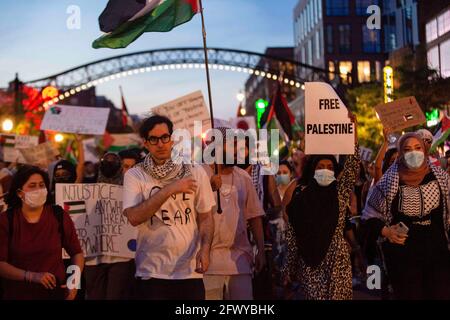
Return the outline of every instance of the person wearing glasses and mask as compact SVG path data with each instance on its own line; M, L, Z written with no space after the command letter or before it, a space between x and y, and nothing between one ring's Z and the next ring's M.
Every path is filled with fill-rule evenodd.
M385 239L383 249L387 271L393 288L395 299L450 299L450 266L449 237L450 223L448 177L447 173L439 167L432 165L428 159L428 148L421 137L416 133L407 133L401 137L398 143L399 158L388 170L374 188L367 202L363 217L367 222L371 230L373 238L381 237Z
M69 216L61 207L52 205L48 192L49 182L48 175L39 168L31 166L22 166L14 176L7 199L8 210L0 215L0 277L4 279L4 300L74 300L77 294L77 289L68 289L66 283L66 272L62 257L62 248L66 251L71 258L71 264L79 267L81 273L84 263L83 255L73 222Z
M137 290L138 298L148 300L205 300L205 290L202 279L209 266L210 250L214 232L214 225L212 210L216 203L208 175L200 165L185 164L176 154L172 159L172 151L174 144L172 140L173 124L166 116L154 115L144 120L140 129L140 134L149 153L142 162L127 171L124 180L123 213L133 226L138 226L136 261Z
M349 117L355 124L355 153L347 157L343 170L338 178L336 173L338 169L338 164L335 157L331 155L312 155L310 167L304 174L308 173L308 177L304 176L306 184L299 186L287 208L289 223L287 234L288 250L287 262L282 271L289 281L299 281L307 300L342 300L352 299L352 270L349 247L344 236L350 241L355 239L352 235L352 230L348 228L348 207L350 200L350 195L354 187L360 162L356 134L356 118L349 113ZM357 244L351 243L355 252L359 248Z

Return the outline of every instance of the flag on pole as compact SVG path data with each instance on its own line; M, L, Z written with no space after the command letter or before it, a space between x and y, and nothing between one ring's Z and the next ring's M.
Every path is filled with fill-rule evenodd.
M100 30L107 33L96 40L92 44L93 48L110 48L114 49L121 48L125 48L131 43L141 36L144 32L167 32L178 26L191 20L195 14L199 12L200 8L198 0L110 0L99 18Z
M295 122L295 118L290 109L286 100L282 94L282 88L280 83L278 83L276 88L269 108L267 108L262 116L260 123L263 128L265 124L270 123L273 118L276 117L281 127L291 141L293 136L292 126Z
M122 122L123 128L127 127L127 125L128 125L132 126L131 119L130 119L128 111L121 86L120 85L121 98L122 108L121 113L122 111Z
M438 126L438 129L435 134L433 138L433 143L430 152L434 152L436 149L436 147L444 143L450 135L450 118L448 117L446 112L444 112L444 115L441 121Z

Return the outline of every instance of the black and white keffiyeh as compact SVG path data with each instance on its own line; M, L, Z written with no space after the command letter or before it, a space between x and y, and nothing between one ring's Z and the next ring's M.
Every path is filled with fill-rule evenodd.
M142 163L138 164L143 170L153 178L163 183L163 184L168 183L192 175L191 166L180 161L180 159L168 159L165 163L161 165L157 165L150 154L148 154Z
M376 218L383 221L386 225L390 225L393 218L391 210L392 203L399 190L399 183L398 164L396 161L383 176L373 189L363 211L363 219L367 220L372 218ZM438 183L440 192L443 198L443 208L444 216L443 216L446 235L450 229L449 194L449 178L446 172L440 168L431 164L429 164L430 169L436 178Z

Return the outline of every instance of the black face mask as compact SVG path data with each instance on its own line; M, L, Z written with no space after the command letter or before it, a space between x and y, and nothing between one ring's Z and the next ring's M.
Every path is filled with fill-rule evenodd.
M103 175L107 178L111 178L115 176L119 171L121 169L121 165L120 162L112 161L102 161L100 165L100 170Z

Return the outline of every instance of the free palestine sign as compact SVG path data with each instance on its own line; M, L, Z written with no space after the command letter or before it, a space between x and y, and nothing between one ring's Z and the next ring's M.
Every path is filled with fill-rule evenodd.
M355 131L354 124L350 121L346 107L334 90L329 84L321 82L309 82L305 84L305 154L354 154L354 135Z

